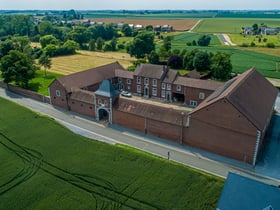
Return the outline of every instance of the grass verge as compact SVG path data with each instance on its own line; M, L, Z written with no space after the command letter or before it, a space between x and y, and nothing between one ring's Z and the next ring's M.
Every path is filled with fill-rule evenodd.
M0 209L136 209L215 209L224 183L223 179L215 177L140 151L127 147L118 145L114 146L91 140L74 134L48 117L42 116L6 100L0 98L0 148L1 159L0 164Z

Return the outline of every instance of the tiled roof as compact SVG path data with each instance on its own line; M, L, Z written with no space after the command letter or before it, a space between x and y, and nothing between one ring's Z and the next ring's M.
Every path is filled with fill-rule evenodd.
M92 104L94 103L94 93L89 91L79 89L75 88L77 89L72 89L71 99L87 103Z
M195 70L190 71L189 73L187 73L186 77L192 78L195 79L200 79L201 77L201 75Z
M117 62L101 66L96 68L83 71L68 75L57 79L62 85L66 88L67 92L71 92L71 88L81 88L85 87L102 82L103 80L110 79L114 77L115 77L115 70L117 69L121 70L122 69L124 70L122 66Z
M151 119L157 120L162 122L173 123L171 124L181 125L182 122L181 111L170 108L162 107L144 103L139 102L122 98L120 98L118 102L115 106L116 109L123 112L128 113L129 113L144 117Z
M131 79L135 78L133 76L134 72L128 71L126 71L122 69L116 69L115 72L115 76L117 77Z
M163 81L165 83L173 83L175 80L178 74L178 72L174 70L168 70L168 71Z
M255 69L251 69L224 84L225 85L220 88L203 101L199 106L194 109L191 113L192 114L220 100L226 99L227 100L260 130L264 129L270 116L272 110L278 93L277 89Z
M166 66L150 64L142 64L138 65L134 72L135 77L136 76L139 76L149 78L158 79L162 79L165 74L167 70L167 68Z
M217 82L209 80L205 80L195 79L184 77L177 77L177 78L174 83L176 85L182 85L188 87L192 87L201 89L210 90L216 90L224 84L220 82Z

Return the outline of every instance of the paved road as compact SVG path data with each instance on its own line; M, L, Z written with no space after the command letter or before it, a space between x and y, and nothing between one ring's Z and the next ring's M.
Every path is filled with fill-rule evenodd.
M94 120L62 109L56 108L48 104L43 103L12 93L0 88L0 97L2 97L27 107L37 112L50 116L75 132L90 138L105 142L111 144L117 144L115 143L125 144L156 155L166 158L169 151L170 156L170 160L178 162L221 177L226 177L229 171L260 180L269 184L278 185L280 184L280 180L274 179L257 174L252 166L229 159L192 148L176 144L172 142L150 136L147 136L128 129L116 126L106 127L101 124L95 122Z

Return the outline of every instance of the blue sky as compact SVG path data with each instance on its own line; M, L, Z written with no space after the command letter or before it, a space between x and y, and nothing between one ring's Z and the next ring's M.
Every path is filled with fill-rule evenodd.
M138 0L140 1L132 0L82 0L78 1L72 0L0 0L0 9L4 10L7 9L56 9L54 10L71 9L81 10L85 9L88 10L111 9L117 10L122 9L132 10L139 9L155 9L159 10L164 9L184 9L188 10L195 9L199 10L202 9L219 9L242 10L263 10L280 9L280 5L279 0Z

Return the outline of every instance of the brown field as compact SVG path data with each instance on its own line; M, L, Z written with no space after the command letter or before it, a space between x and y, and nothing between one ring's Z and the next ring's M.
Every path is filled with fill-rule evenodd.
M78 50L78 54L69 56L65 56L55 57L51 59L52 61L52 65L50 70L49 71L65 75L97 67L103 65L111 63L117 61L125 68L126 68L132 64L132 63L135 59L131 57L128 53L108 52L103 53L101 52L79 51Z
M189 30L200 20L192 19L137 19L119 18L95 18L90 20L97 22L103 22L107 24L110 23L124 23L137 25L138 24L145 26L150 25L156 26L157 25L172 25L175 30L184 31Z

